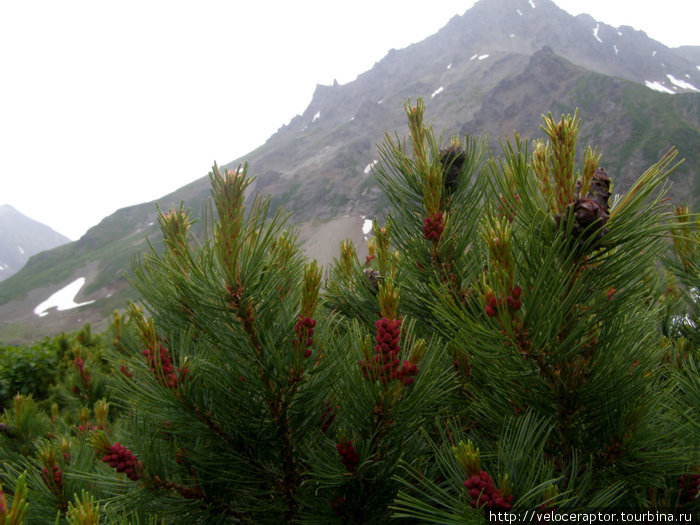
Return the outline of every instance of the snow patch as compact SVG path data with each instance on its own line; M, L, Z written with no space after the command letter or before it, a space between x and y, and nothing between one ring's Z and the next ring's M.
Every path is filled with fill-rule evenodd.
M695 91L700 91L696 87L689 83L685 81L677 79L668 73L666 76L670 80L672 84L681 88L690 90Z
M21 254L25 254L25 252L21 246L18 246L18 249Z
M38 305L32 312L41 318L49 314L48 310L54 307L59 311L63 311L79 307L85 305L93 303L93 300L81 303L75 303L74 299L80 290L84 285L86 280L84 277L80 277L63 288L53 294L46 300Z
M515 36L515 34L509 34L510 39L511 38L514 38Z
M485 55L480 55L478 58L478 60L483 60L489 57L491 55L487 54L483 54Z
M364 219L363 225L362 228L363 235L367 235L371 232L373 225L373 221L370 219Z
M616 56L617 56L619 52L618 49L616 45L613 45L614 51Z
M645 83L646 86L651 89L657 91L670 94L675 94L675 92L668 88L664 86L664 85L657 81L650 81L646 80Z
M523 16L523 14L520 9L516 9L516 12L519 14L517 15Z
M474 54L470 59L470 61L472 61L478 57L478 54Z
M446 69L449 69L447 70L451 69L452 65L452 63L448 64Z
M444 88L445 87L441 86L439 88L432 93L431 98L433 98L444 90Z
M533 0L529 0L529 2L530 6L534 9L536 7L534 2Z
M364 174L369 174L373 166L379 161L376 160L374 160L366 166L364 170Z
M595 28L593 30L593 34L596 39L597 40L601 43L603 43L603 42L598 35L600 24L597 24Z
M653 51L651 55L651 56L655 56L657 52L655 51Z
M698 68L696 69L700 70L700 65L699 65L695 67Z
M312 123L317 121L320 117L321 115L321 111L319 110L314 116L312 120Z
M619 36L623 36L623 34L618 28L617 33Z

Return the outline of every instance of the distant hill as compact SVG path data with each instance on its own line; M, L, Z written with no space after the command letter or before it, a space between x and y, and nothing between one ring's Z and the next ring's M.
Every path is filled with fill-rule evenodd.
M549 0L481 0L461 16L455 16L439 32L407 48L391 51L371 69L347 84L318 85L308 107L252 152L223 166L234 168L247 160L250 174L258 176L251 191L271 195L273 208L281 206L291 211L306 252L324 265L333 259L341 239L351 237L362 246L364 218L382 214L386 205L372 175L372 166L378 160L377 147L387 132L406 136L404 102L422 96L426 103L426 116L436 130L452 135L484 135L498 154L498 138L517 130L523 139L541 137L541 115L550 111L556 116L578 109L583 123L579 137L580 145L597 145L616 192L624 191L642 172L674 145L686 160L673 174L672 198L700 209L700 54L697 47L670 48L627 26L615 28L586 15L571 16ZM156 201L119 210L89 230L82 239L32 258L22 271L0 284L0 342L20 340L76 327L82 322L100 323L132 294L125 276L134 255L161 241L156 219ZM40 318L32 310L50 295L82 277L86 278L75 304L92 303L66 311L52 311ZM210 190L207 176L157 200L163 210L183 202L197 215Z
M6 279L20 270L31 256L43 251L68 243L70 239L47 226L24 215L9 205L0 205L0 281Z

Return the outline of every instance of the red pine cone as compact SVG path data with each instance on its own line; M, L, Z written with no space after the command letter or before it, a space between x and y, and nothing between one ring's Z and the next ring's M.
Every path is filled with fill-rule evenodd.
M519 310L522 304L520 298L522 291L520 286L516 286L511 292L511 294L506 297L506 301L508 305L511 312L514 312Z
M489 510L510 510L513 494L503 497L496 488L492 478L488 473L482 470L479 474L472 476L464 482L464 486L468 489L469 496L472 498L471 505L476 508L485 508Z
M159 345L160 365L160 371L157 370L156 365L156 360L154 350L150 348L143 350L142 353L147 359L151 368L155 375L158 382L162 385L172 389L177 388L178 379L177 374L174 370L169 351L161 344Z
M390 320L384 317L376 321L375 325L377 330L375 350L375 354L369 362L360 361L360 366L365 377L372 380L379 379L384 383L392 379L398 379L399 365L400 361L398 355L400 348L400 333L401 319Z
M51 474L47 468L42 468L41 473L42 479L48 488L54 493L58 492L62 492L63 480L63 474L58 465L53 465Z
M438 212L434 217L426 217L424 220L423 232L426 239L435 241L439 240L444 230L444 223L443 216L442 212Z
M340 456L341 461L349 471L354 472L356 469L359 462L359 455L355 450L353 446L352 441L348 440L344 442L336 444L336 448Z
M403 384L407 386L413 383L417 374L418 370L417 365L407 360L405 360L402 365L402 366L397 372L397 377Z
M511 290L510 294L506 296L505 301L510 312L516 312L521 308L522 304L521 299L522 290L520 286L516 286ZM489 292L486 297L484 308L486 314L490 317L495 317L497 314L499 309L504 302L502 299L496 298L492 292Z
M696 474L685 474L680 477L678 483L678 487L680 494L680 500L684 503L689 503L695 500L698 494L698 490L700 486L700 474L694 473Z
M309 317L304 317L299 314L297 322L294 328L295 332L297 335L297 347L303 349L305 357L309 357L312 352L309 348L313 343L314 328L316 324L316 320Z
M489 293L486 299L486 303L484 307L486 313L489 317L493 317L497 315L497 313L500 301L491 293Z
M84 362L82 358L76 357L73 362L77 369L81 378L84 390L87 392L89 387L89 383L91 376L85 373L84 366Z
M125 473L129 479L135 481L139 479L139 472L142 468L142 464L134 454L125 447L117 442L110 447L109 453L104 455L102 459L103 462L107 463L121 473Z

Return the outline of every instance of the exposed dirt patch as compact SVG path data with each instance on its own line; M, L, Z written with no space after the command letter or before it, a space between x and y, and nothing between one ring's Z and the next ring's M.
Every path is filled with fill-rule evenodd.
M340 253L340 241L347 239L352 239L361 262L367 253L367 241L362 229L365 220L360 217L346 217L320 222L307 222L300 225L299 240L302 244L302 248L307 256L314 259L325 268L331 264L334 258L338 258Z

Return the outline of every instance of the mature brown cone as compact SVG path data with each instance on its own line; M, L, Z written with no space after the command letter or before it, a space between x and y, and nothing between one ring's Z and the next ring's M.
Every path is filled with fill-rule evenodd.
M450 193L453 192L456 187L459 175L466 160L466 153L463 148L456 144L451 144L450 146L441 150L439 155L439 159L444 172L444 180L445 190Z
M579 199L568 205L566 211L562 214L558 214L555 219L564 236L567 227L566 218L572 208L574 222L571 235L581 246L595 234L596 240L601 240L609 230L603 226L609 218L609 196L610 180L604 169L598 168L592 178L587 198ZM598 228L594 227L583 234L593 223L598 223Z
M587 197L597 201L604 209L607 214L609 212L610 180L603 168L598 168L593 175Z
M379 281L383 278L379 272L375 270L369 268L365 268L364 273L368 280L369 285L373 293L376 294L378 290Z

